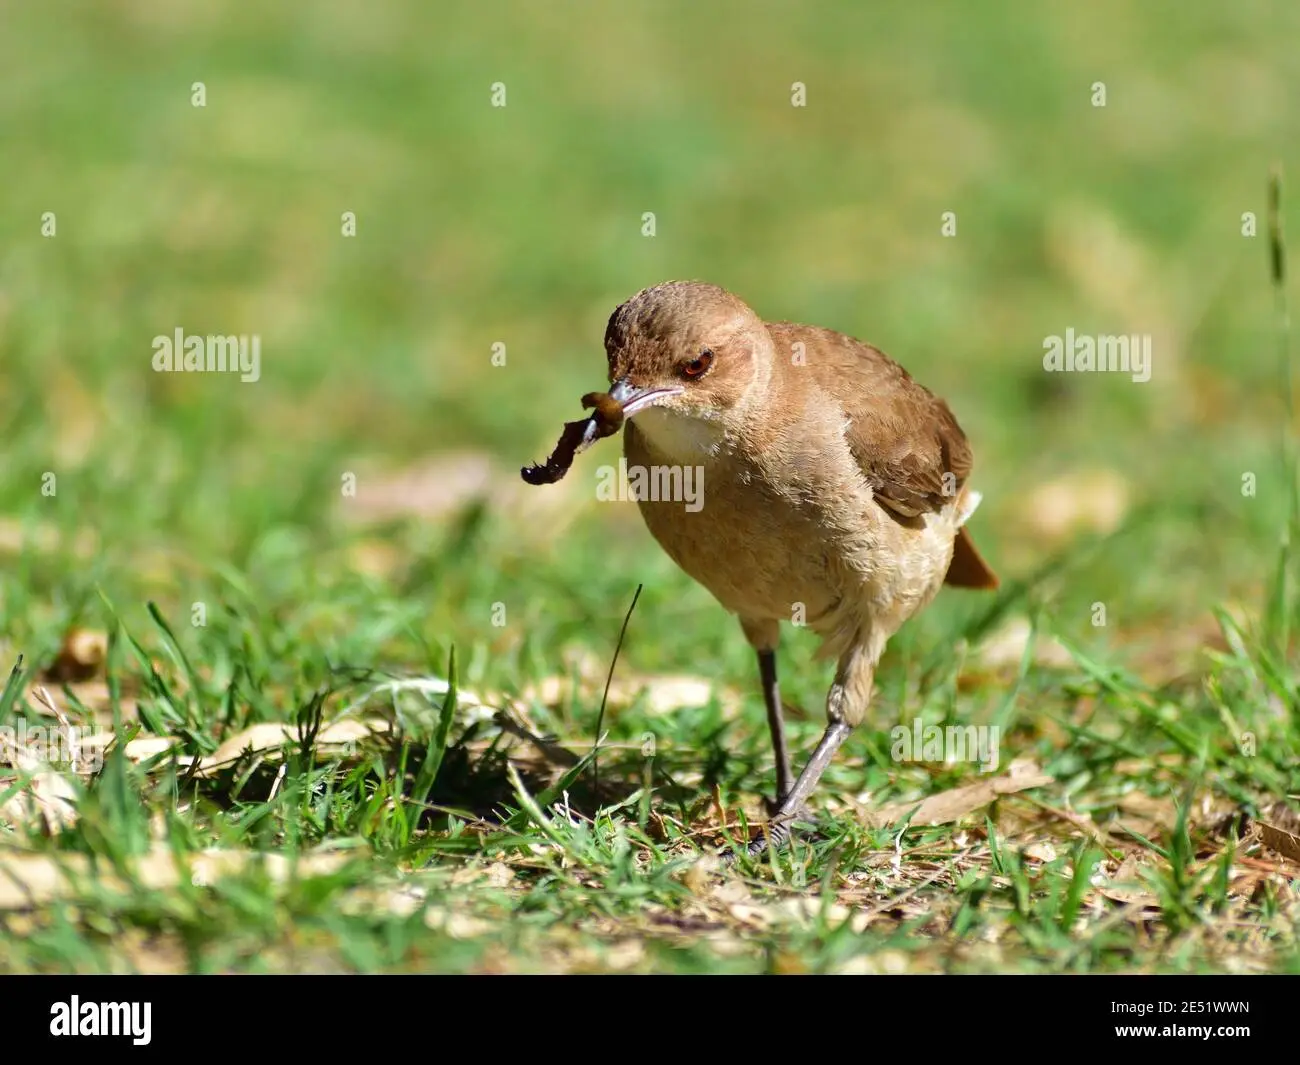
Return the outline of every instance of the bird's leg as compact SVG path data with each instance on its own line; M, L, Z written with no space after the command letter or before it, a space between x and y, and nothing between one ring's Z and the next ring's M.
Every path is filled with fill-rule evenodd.
M765 832L749 845L750 855L759 855L769 846L780 846L789 836L792 823L804 816L805 805L837 751L856 725L862 721L872 692L875 664L883 647L883 641L868 637L855 643L841 658L827 700L828 727L792 788L783 797Z
M755 619L741 617L740 622L747 640L757 653L761 684L776 765L776 800L767 802L769 816L774 816L793 784L790 758L785 735L777 675L776 654L780 634L779 623L772 619Z
M852 731L852 727L842 721L832 721L824 733L816 749L807 762L790 792L785 796L768 825L766 831L749 845L750 855L760 855L769 845L779 846L789 838L791 826L805 811L805 803L815 789L825 770L844 741Z
M777 673L775 650L758 650L760 677L776 764L776 796L769 812L774 815L780 808L786 796L790 793L793 782L789 752L786 741Z

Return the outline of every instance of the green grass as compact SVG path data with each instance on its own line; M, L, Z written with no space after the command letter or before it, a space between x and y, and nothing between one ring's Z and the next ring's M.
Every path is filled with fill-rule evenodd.
M0 699L0 725L49 721L33 689L43 685L70 721L117 736L99 772L63 775L75 820L56 831L16 805L50 780L0 766L0 969L18 971L1300 971L1300 864L1262 846L1254 820L1286 827L1300 795L1297 698L1295 525L1268 264L1266 177L1274 161L1298 174L1296 12L1261 3L1042 5L1010 1L857 10L853 5L573 3L562 17L515 1L483 8L390 0L378 6L208 4L202 16L147 2L16 9L0 42L6 181L0 196L0 673L24 664ZM642 286L675 276L727 284L765 316L836 327L878 344L949 401L976 449L976 540L1007 583L997 597L948 591L889 645L870 723L849 740L819 791L817 829L774 856L717 873L712 855L758 819L774 778L752 654L734 622L658 550L631 504L596 505L587 477L617 449L602 443L558 486L533 490L517 479L604 378L603 327L612 307ZM888 730L919 715L929 724L999 724L1003 764L1029 759L1054 782L974 808L956 824L876 826L870 811L983 780L974 765L894 762ZM1042 338L1065 331L1153 335L1153 380L1042 373ZM151 372L152 340L175 330L261 337L261 380ZM817 742L829 672L806 633L786 633L780 673L799 760ZM106 635L104 660L73 681L51 670L72 628ZM1031 624L1069 654L991 656L986 644L1014 622ZM288 740L217 767L220 746L266 722L287 723ZM590 760L606 673L636 586L644 585L618 660L596 775ZM329 740L343 719L385 723L368 739ZM1083 498L1072 516L1043 491L1057 481ZM713 685L670 699L679 673ZM940 236L942 212L957 212L957 237ZM807 84L808 107L789 105L793 82Z

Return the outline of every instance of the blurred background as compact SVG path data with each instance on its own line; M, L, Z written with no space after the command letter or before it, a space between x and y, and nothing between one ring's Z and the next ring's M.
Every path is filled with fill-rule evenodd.
M200 598L254 603L277 627L337 656L401 660L458 642L471 679L513 684L576 639L606 653L635 584L648 585L628 653L643 666L694 666L711 655L741 682L753 667L738 631L654 546L632 504L596 504L593 470L619 454L614 441L588 453L559 486L524 487L517 468L545 456L584 392L604 384L603 329L611 309L640 288L670 278L706 279L733 289L765 317L831 326L878 345L949 402L973 443L984 504L972 526L985 555L1011 581L1062 566L1035 591L1057 630L1128 653L1197 646L1213 604L1253 599L1268 580L1285 501L1277 455L1283 417L1265 233L1267 172L1275 161L1300 174L1300 7L1252 0L1182 3L693 4L684 2L278 4L105 2L4 5L0 35L0 122L6 134L0 216L0 642L52 650L67 624L102 612L101 593L133 620L151 597L173 612ZM259 336L261 378L152 372L152 338L175 331ZM1043 339L1063 332L1151 335L1152 375L1043 373ZM949 594L936 615L974 611L973 598ZM1089 622L1096 601L1111 606L1105 629Z

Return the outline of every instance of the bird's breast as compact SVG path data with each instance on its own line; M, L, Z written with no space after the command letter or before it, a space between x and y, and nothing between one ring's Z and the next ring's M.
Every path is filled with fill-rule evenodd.
M896 521L874 500L852 459L829 442L806 439L776 455L730 440L713 425L677 425L678 416L646 410L624 428L624 453L630 481L636 477L643 489L634 495L650 532L674 561L730 610L748 619L771 619L805 624L828 639L827 649L865 626L887 637L937 593L949 564L958 517L956 502L907 526ZM672 489L674 485L691 486L693 497L679 497Z
M816 511L783 494L766 476L762 465L741 453L710 425L667 425L668 420L690 423L698 420L672 417L643 420L653 409L639 413L623 432L629 484L638 481L644 489L635 496L644 519L653 536L681 568L710 591L727 608L745 617L805 621L827 613L839 596L832 555ZM695 498L674 498L673 485L693 486Z

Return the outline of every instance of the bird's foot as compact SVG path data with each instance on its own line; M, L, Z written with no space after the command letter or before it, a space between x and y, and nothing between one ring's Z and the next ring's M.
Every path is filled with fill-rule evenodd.
M790 839L794 825L800 823L810 823L814 820L812 812L805 803L788 813L782 815L777 804L768 799L765 804L771 819L759 828L754 837L744 849L750 857L759 857L772 846L778 848ZM737 857L737 852L730 852L724 856L724 864L731 865Z

